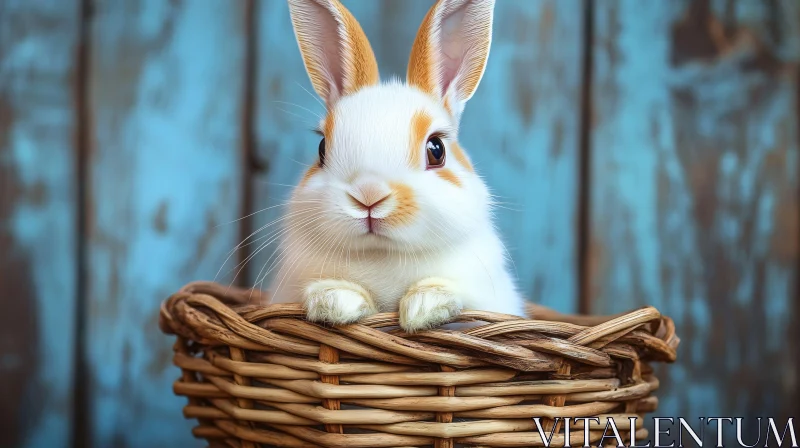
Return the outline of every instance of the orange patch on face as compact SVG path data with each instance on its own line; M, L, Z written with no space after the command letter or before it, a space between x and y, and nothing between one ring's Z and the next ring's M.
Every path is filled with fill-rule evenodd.
M339 1L333 3L342 16L346 32L346 45L351 52L345 54L344 62L346 69L342 95L349 95L364 87L379 84L379 73L376 59L370 44L362 28L354 17Z
M451 115L453 114L449 101L449 97L446 96L444 100L444 104L443 105L446 111Z
M437 88L435 72L434 49L429 35L428 30L432 29L432 24L434 13L438 4L438 1L428 12L423 21L419 29L411 50L408 68L407 69L407 79L410 85L414 86L427 93L438 97L439 93Z
M334 110L330 109L327 115L324 120L323 133L324 137L328 140L328 144L332 139L335 120Z
M449 182L458 187L462 185L460 180L452 170L445 168L441 169L435 170L435 174L444 180Z
M422 147L425 142L429 129L432 123L433 119L430 115L423 111L416 111L412 117L411 122L411 127L409 147L409 165L413 168L420 168L422 164Z
M456 142L452 142L449 149L459 163L469 171L474 173L474 168L465 152L463 150Z
M420 209L415 199L414 192L408 185L400 183L390 183L390 187L392 191L395 202L395 207L392 213L383 220L390 225L401 225L411 223Z
M303 176L299 184L300 187L304 186L308 181L308 180L321 170L320 166L316 164L315 164L311 166L310 166Z

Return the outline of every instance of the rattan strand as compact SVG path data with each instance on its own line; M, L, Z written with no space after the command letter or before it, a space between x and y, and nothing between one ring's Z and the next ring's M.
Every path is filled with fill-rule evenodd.
M528 318L476 311L465 311L460 319L487 323L461 331L437 329L408 335L400 330L396 313L377 314L357 324L333 328L305 322L303 308L298 304L248 305L267 298L262 292L232 288L213 283L199 282L188 285L162 303L159 325L164 333L176 335L174 363L183 372L174 385L174 393L189 398L183 415L198 422L192 434L208 441L209 445L248 448L273 446L288 447L515 447L544 446L532 417L540 417L548 433L557 418L599 417L588 429L592 443L601 438L608 419L627 423L629 417L638 417L636 440L648 437L642 425L644 415L656 410L659 400L653 395L659 385L650 362L674 363L679 340L672 321L651 307L607 317L565 315L531 304ZM583 425L571 423L571 445L583 444ZM551 446L564 446L564 431L554 436ZM619 428L623 437L630 438L627 424Z

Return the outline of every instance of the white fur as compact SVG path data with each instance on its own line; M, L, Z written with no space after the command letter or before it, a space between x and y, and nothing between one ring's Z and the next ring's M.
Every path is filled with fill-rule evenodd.
M323 321L342 322L374 314L377 310L369 293L359 285L345 280L329 279L323 279L308 283L302 293L305 298L305 303L308 319L316 321Z
M464 295L459 284L445 278L429 277L418 282L409 289L401 300L399 306L399 319L401 327L410 331L415 331L447 323L460 313L463 307L462 299Z
M333 134L326 139L327 152L324 167L294 190L286 215L285 232L277 258L279 270L270 288L273 302L305 302L310 320L339 324L356 321L376 311L400 311L401 326L410 332L448 323L463 309L493 311L524 316L524 303L509 272L505 250L492 222L490 193L481 178L457 161L452 152L447 153L445 167L455 173L461 185L457 186L425 168L425 141L419 145L421 167L409 167L412 116L421 111L433 118L429 133L446 132L451 138L443 140L447 149L453 144L458 131L458 117L448 113L441 100L398 81L390 81L344 96L328 108L334 118ZM354 202L371 195L377 198L391 192L393 182L411 187L418 209L411 220L390 226L383 221L377 224L377 234L368 233L365 218L368 213ZM372 211L372 217L390 219L397 214L397 199L392 196ZM464 58L467 64L480 58Z

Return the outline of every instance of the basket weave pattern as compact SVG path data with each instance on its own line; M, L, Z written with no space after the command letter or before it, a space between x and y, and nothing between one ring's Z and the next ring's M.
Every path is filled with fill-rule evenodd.
M628 417L639 417L635 439L646 440L642 416L656 409L658 383L649 362L674 362L678 341L672 320L650 307L611 317L564 316L542 307L531 307L532 320L494 313L467 311L459 319L484 321L488 324L459 331L433 330L408 335L398 328L397 313L381 313L356 324L332 328L306 322L301 304L248 305L262 293L209 283L192 283L165 301L162 306L159 325L164 333L177 335L174 363L183 373L174 386L175 393L189 398L183 414L198 421L193 435L207 439L211 446L252 447L369 447L432 446L438 448L544 446L532 417L540 417L546 434L553 428L554 418L599 417L600 423L590 422L590 441L599 441L610 417L616 422L624 439L629 440ZM584 434L582 423L570 423L572 446L582 446ZM558 423L551 446L564 446L564 431Z

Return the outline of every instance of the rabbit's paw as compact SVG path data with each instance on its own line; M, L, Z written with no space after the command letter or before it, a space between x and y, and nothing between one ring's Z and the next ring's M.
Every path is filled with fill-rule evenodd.
M457 292L458 290L456 284L446 279L433 277L419 281L409 289L399 304L399 313L400 325L406 332L413 332L433 328L451 321L461 312L462 304Z
M361 286L345 280L331 279L323 279L310 282L304 290L304 302L307 320L316 322L334 324L334 325L352 323L377 312L377 308L369 293Z

